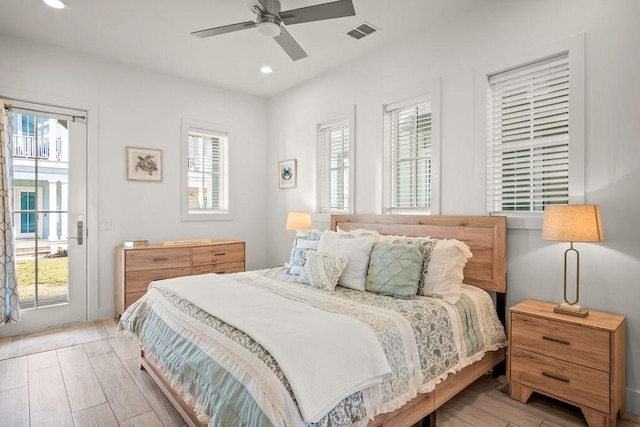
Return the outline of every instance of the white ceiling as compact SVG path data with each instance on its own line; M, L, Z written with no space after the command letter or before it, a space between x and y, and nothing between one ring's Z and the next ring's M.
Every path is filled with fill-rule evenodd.
M421 28L442 23L446 18L464 12L480 0L353 0L357 16L288 26L288 30L308 54L307 58L293 62L272 39L261 35L254 29L201 39L189 34L193 31L251 20L255 17L244 0L64 0L67 6L64 10L51 9L40 0L0 0L2 4L0 16L0 33L51 44L173 75L205 82L256 95L268 97L391 42L405 37ZM344 33L365 21L382 30L361 40L355 40ZM330 0L281 0L283 11L326 2ZM270 64L274 71L271 75L260 74L259 67Z

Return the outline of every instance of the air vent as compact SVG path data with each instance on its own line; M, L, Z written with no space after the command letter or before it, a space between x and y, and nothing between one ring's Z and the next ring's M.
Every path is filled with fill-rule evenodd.
M379 30L379 29L375 27L370 24L365 22L353 29L347 32L346 34L358 40L359 40Z

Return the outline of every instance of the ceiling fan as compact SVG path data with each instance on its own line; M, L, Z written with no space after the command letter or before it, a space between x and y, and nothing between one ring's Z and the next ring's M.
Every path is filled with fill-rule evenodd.
M281 5L279 0L248 0L249 5L256 16L256 20L228 25L192 32L192 35L203 38L257 27L260 33L266 36L272 37L289 56L294 62L308 56L287 30L285 26L303 23L356 15L352 0L342 0L285 11L281 11Z

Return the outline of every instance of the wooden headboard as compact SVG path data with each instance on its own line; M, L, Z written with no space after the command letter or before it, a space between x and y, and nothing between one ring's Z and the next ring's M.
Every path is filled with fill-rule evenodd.
M473 216L387 215L331 215L331 228L334 232L337 228L347 231L361 228L375 230L382 234L403 235L414 237L427 236L434 238L449 238L464 241L470 248L473 256L467 263L464 270L464 283L476 286L488 291L506 293L506 217L494 216Z

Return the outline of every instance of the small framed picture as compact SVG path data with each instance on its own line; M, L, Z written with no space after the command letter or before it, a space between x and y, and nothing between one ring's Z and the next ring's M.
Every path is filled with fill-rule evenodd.
M162 181L162 150L136 147L127 147L127 180L150 181L158 182Z
M296 163L296 159L291 159L289 160L285 160L278 162L278 176L279 188L281 189L296 188L297 172Z

